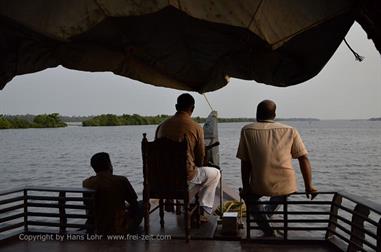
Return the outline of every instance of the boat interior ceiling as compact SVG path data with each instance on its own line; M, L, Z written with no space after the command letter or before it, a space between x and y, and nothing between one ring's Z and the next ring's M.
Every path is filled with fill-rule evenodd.
M0 91L16 76L31 73L59 66L76 70L92 72L110 72L152 85L202 93L218 90L228 84L230 77L281 87L286 87L302 83L318 75L343 41L354 22L359 23L381 54L381 0L322 0L310 1L216 0L155 0L143 1L121 0L0 0ZM76 250L92 251L100 248L142 250L150 246L166 251L175 247L182 249L198 249L203 246L209 251L236 250L237 246L244 250L251 251L254 243L260 251L272 251L281 249L285 251L381 251L381 206L357 196L342 192L320 192L315 200L305 200L305 193L296 193L286 196L270 221L280 235L271 237L263 237L259 227L245 215L244 205L235 191L224 185L223 198L216 196L215 209L219 206L221 215L210 215L205 223L191 229L189 246L184 246L184 240L190 236L184 231L185 222L183 217L173 212L165 213L165 229L160 224L158 210L150 216L150 232L163 238L170 237L169 241L152 240L148 243L140 242L142 236L135 240L108 241L103 239L96 243L87 238L92 226L88 220L92 218L87 210L94 199L94 191L81 188L26 187L0 192L0 251ZM27 243L19 238L39 234L48 235L63 235L67 241L60 244L56 238L43 243ZM222 214L222 203L228 203L227 212L234 212L230 217ZM70 237L78 237L85 242L74 244ZM136 235L144 235L143 224ZM156 201L146 203L155 208ZM265 204L271 201L262 201L255 204Z
M196 91L201 93L216 90L226 85L230 76L276 86L289 86L304 82L319 73L334 53L355 21L358 21L381 52L381 1L373 0L356 1L350 0L286 1L215 1L211 0L199 1L182 0L178 1L110 1L102 0L54 1L2 0L0 4L0 50L2 57L0 65L0 90L15 76L35 72L61 65L70 69L95 72L108 71L153 85Z

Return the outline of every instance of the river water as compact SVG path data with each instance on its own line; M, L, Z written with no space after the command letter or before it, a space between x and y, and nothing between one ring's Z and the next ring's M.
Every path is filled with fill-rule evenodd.
M127 176L140 196L142 189L142 165L140 145L143 133L147 132L149 140L153 138L156 126L88 127L70 126L66 128L44 129L18 129L0 130L0 191L26 185L49 186L80 187L83 179L94 174L88 162L93 153L102 151L109 152L113 163L115 174ZM381 121L341 121L284 122L298 129L309 151L309 156L313 169L313 179L315 184L320 191L333 191L342 190L365 197L381 204L381 192L380 188L381 172ZM245 123L219 123L221 165L225 182L235 189L241 186L240 171L240 161L235 157L241 128ZM298 175L299 189L304 188L298 166L296 161L294 164Z

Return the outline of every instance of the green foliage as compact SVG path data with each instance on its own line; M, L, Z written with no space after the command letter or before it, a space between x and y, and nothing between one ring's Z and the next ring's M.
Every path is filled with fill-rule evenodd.
M29 114L26 118L26 116L1 116L0 114L0 129L21 128L48 128L65 127L67 126L61 119L58 113L54 113L52 114L48 114L38 115L33 118L33 121L27 119L32 118Z
M82 124L84 126L108 126L131 125L147 125L158 124L170 117L168 115L146 116L141 116L137 114L130 115L126 114L124 114L120 116L109 114L101 114L103 115L96 116L88 120L83 121Z
M29 121L25 119L19 118L15 118L13 119L11 120L13 121L10 121L12 125L12 128L33 128L37 126L35 125Z
M1 115L0 116L0 129L7 129L11 128L12 124L5 118Z
M205 123L206 118L205 120L205 118L202 118L198 116L196 117L195 117L192 119L198 123Z
M34 117L33 121L37 126L38 127L43 128L47 128L66 127L67 126L60 118L58 113L54 113L50 114L46 114L38 115L35 117Z

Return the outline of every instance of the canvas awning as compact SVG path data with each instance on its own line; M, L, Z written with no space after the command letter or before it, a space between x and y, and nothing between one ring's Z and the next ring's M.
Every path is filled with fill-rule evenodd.
M216 90L226 85L229 77L245 79L276 86L289 86L303 82L318 74L334 53L356 18L379 48L380 4L373 0L358 2L354 0L316 0L312 1L296 0L175 0L53 0L1 0L0 5L0 50L2 57L0 64L0 90L15 76L35 72L60 65L67 68L91 72L108 71L153 85L196 91L201 93Z

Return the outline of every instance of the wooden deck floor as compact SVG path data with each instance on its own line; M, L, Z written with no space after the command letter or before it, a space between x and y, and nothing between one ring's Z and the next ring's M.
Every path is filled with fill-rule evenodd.
M337 251L334 247L327 242L294 242L286 243L280 239L269 240L249 241L245 240L246 236L246 229L241 229L239 234L235 236L226 236L221 233L221 225L217 223L218 216L209 216L209 222L201 224L199 229L191 228L191 242L185 243L184 220L183 215L165 212L165 224L164 229L160 228L159 217L158 210L150 215L151 237L144 236L143 227L143 222L137 235L123 238L96 240L72 240L58 241L54 238L47 241L25 241L21 240L17 237L4 241L0 241L0 252L26 252L59 251L66 252L121 251L190 251L195 252L206 251L210 252L217 251L259 251L268 252L309 251L326 252ZM253 232L253 237L261 234ZM144 240L150 239L149 243ZM87 238L85 234L82 235Z
M163 241L155 240L147 242L141 240L137 241L67 241L61 242L57 241L35 242L30 242L15 240L2 243L0 243L0 250L3 252L38 252L49 251L86 252L107 251L111 252L116 251L190 251L206 251L210 252L219 251L226 251L230 252L235 251L256 251L271 252L306 251L325 252L336 251L327 244L261 244L249 242L212 240L191 240L188 244L183 240L171 240Z
M95 240L89 241L73 240L57 241L52 235L53 239L46 241L22 241L17 237L4 241L0 241L0 252L33 252L52 251L73 252L122 251L190 251L195 252L206 251L210 252L219 251L225 251L229 252L236 251L257 251L270 252L307 251L326 252L337 251L329 243L321 242L291 243L287 244L279 240L263 242L259 241L245 241L245 229L242 230L241 236L231 237L224 236L220 233L221 225L217 225L217 216L211 216L209 222L202 224L200 228L191 230L192 240L187 244L184 239L183 216L178 216L172 213L165 213L165 228L161 230L159 222L158 213L154 212L151 216L151 232L152 236L144 237L142 227L139 233L124 240L119 237L115 240ZM144 239L150 239L149 243ZM240 240L242 236L243 240Z

